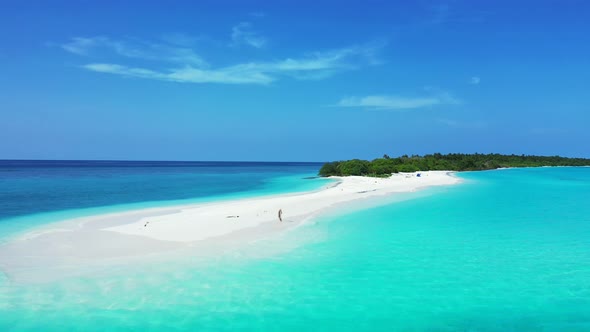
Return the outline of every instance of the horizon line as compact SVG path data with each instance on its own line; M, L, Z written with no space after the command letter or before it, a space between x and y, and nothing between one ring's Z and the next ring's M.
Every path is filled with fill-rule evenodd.
M153 160L131 159L123 160L125 159L6 159L0 158L0 162L9 161L53 161L64 162L87 161L110 162L207 162L230 163L234 163L238 162L245 163L324 163L327 161L274 161L252 160L186 160Z

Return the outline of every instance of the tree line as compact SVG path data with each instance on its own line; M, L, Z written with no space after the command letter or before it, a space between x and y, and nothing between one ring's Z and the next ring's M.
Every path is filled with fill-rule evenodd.
M351 175L372 176L388 176L393 173L435 170L468 171L488 170L506 167L530 167L553 166L590 166L590 159L580 158L569 158L557 156L512 155L492 154L444 154L436 153L422 156L416 155L409 156L405 155L395 158L391 158L387 155L370 161L357 159L324 163L319 172L319 176L347 176Z

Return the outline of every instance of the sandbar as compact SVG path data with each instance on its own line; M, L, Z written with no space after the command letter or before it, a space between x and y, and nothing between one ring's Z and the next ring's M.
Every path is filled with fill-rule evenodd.
M297 227L328 211L341 207L360 206L377 198L415 191L434 186L456 185L461 180L448 171L429 171L417 173L397 173L388 178L358 177L333 177L334 181L318 190L293 194L274 195L171 207L153 208L72 219L54 223L33 229L17 236L0 246L0 270L11 279L34 280L40 275L56 275L56 271L74 270L80 266L101 266L105 264L127 262L129 258L143 258L165 253L186 251L187 248L198 248L201 253L213 254L217 250L231 248Z

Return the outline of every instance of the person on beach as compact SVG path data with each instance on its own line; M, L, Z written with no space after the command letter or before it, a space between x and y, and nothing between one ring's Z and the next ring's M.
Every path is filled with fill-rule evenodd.
M279 209L278 213L278 217L281 223L282 221L282 209Z

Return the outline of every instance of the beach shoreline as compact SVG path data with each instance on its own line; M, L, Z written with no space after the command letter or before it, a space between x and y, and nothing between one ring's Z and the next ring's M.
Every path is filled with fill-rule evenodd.
M343 207L362 207L363 203L375 202L378 198L413 192L430 187L452 185L462 181L451 171L428 171L415 173L397 173L388 178L356 177L335 177L336 181L320 189L308 192L265 196L193 204L171 207L153 208L72 219L32 229L0 246L0 270L13 280L27 280L36 275L35 271L50 269L63 272L63 267L98 265L157 256L186 252L210 255L256 241L297 227L318 216ZM282 215L279 221L279 210Z

